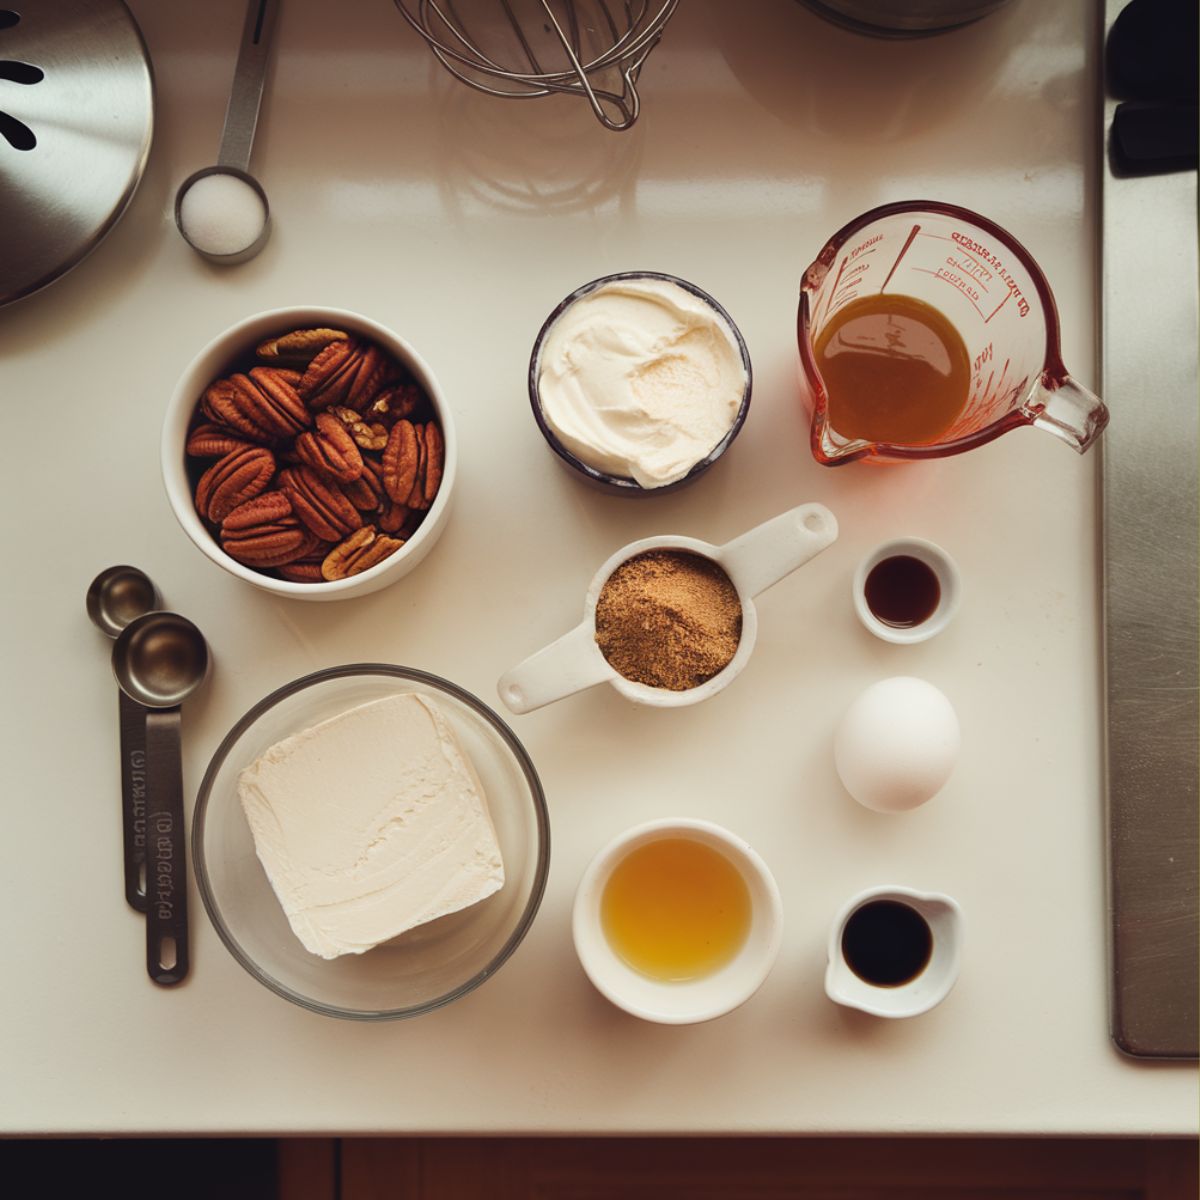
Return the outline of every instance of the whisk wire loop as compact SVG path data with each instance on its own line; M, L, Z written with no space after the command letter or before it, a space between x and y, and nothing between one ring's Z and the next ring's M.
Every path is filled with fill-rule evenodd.
M402 16L426 41L434 55L451 74L477 91L503 98L532 98L553 94L570 94L584 97L602 126L618 132L632 126L641 111L636 85L639 72L678 5L677 0L538 0L522 5L511 0L474 3L470 24L464 19L455 0L393 0Z

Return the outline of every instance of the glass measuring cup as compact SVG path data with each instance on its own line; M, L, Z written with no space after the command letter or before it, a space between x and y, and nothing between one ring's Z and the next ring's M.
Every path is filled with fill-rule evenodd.
M854 461L906 461L940 457L967 451L1019 426L1032 425L1054 434L1082 454L1106 426L1109 414L1101 399L1074 381L1061 361L1058 318L1053 296L1044 274L1025 248L995 223L964 208L932 201L906 201L875 208L845 225L826 244L802 277L798 321L798 343L811 424L811 451L819 463L832 466ZM968 401L956 420L936 441L908 444L875 442L841 435L830 422L827 390L816 364L814 345L831 317L853 300L881 293L911 296L939 310L961 335L972 365Z

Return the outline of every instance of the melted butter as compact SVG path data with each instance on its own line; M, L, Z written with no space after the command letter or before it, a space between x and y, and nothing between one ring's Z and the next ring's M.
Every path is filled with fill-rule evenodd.
M601 898L601 925L612 948L630 967L658 981L683 982L711 974L733 959L745 942L751 922L751 895L739 870L722 853L704 844L687 838L661 838L634 849L612 871Z

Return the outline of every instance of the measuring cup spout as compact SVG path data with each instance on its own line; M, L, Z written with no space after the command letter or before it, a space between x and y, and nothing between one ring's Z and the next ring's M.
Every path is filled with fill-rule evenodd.
M1101 434L1108 422L1109 413L1100 398L1079 384L1069 374L1053 378L1047 371L1026 410L1029 414L1035 427L1053 434L1080 453L1085 452Z

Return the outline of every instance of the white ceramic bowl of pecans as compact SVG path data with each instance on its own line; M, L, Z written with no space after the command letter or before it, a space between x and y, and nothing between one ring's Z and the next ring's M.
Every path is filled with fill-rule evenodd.
M162 469L168 500L184 531L205 555L235 576L273 594L308 600L333 600L366 594L394 582L417 566L436 542L447 520L456 470L457 441L449 408L429 367L405 340L371 319L339 308L295 307L269 311L243 320L212 340L187 366L169 402L162 435Z

